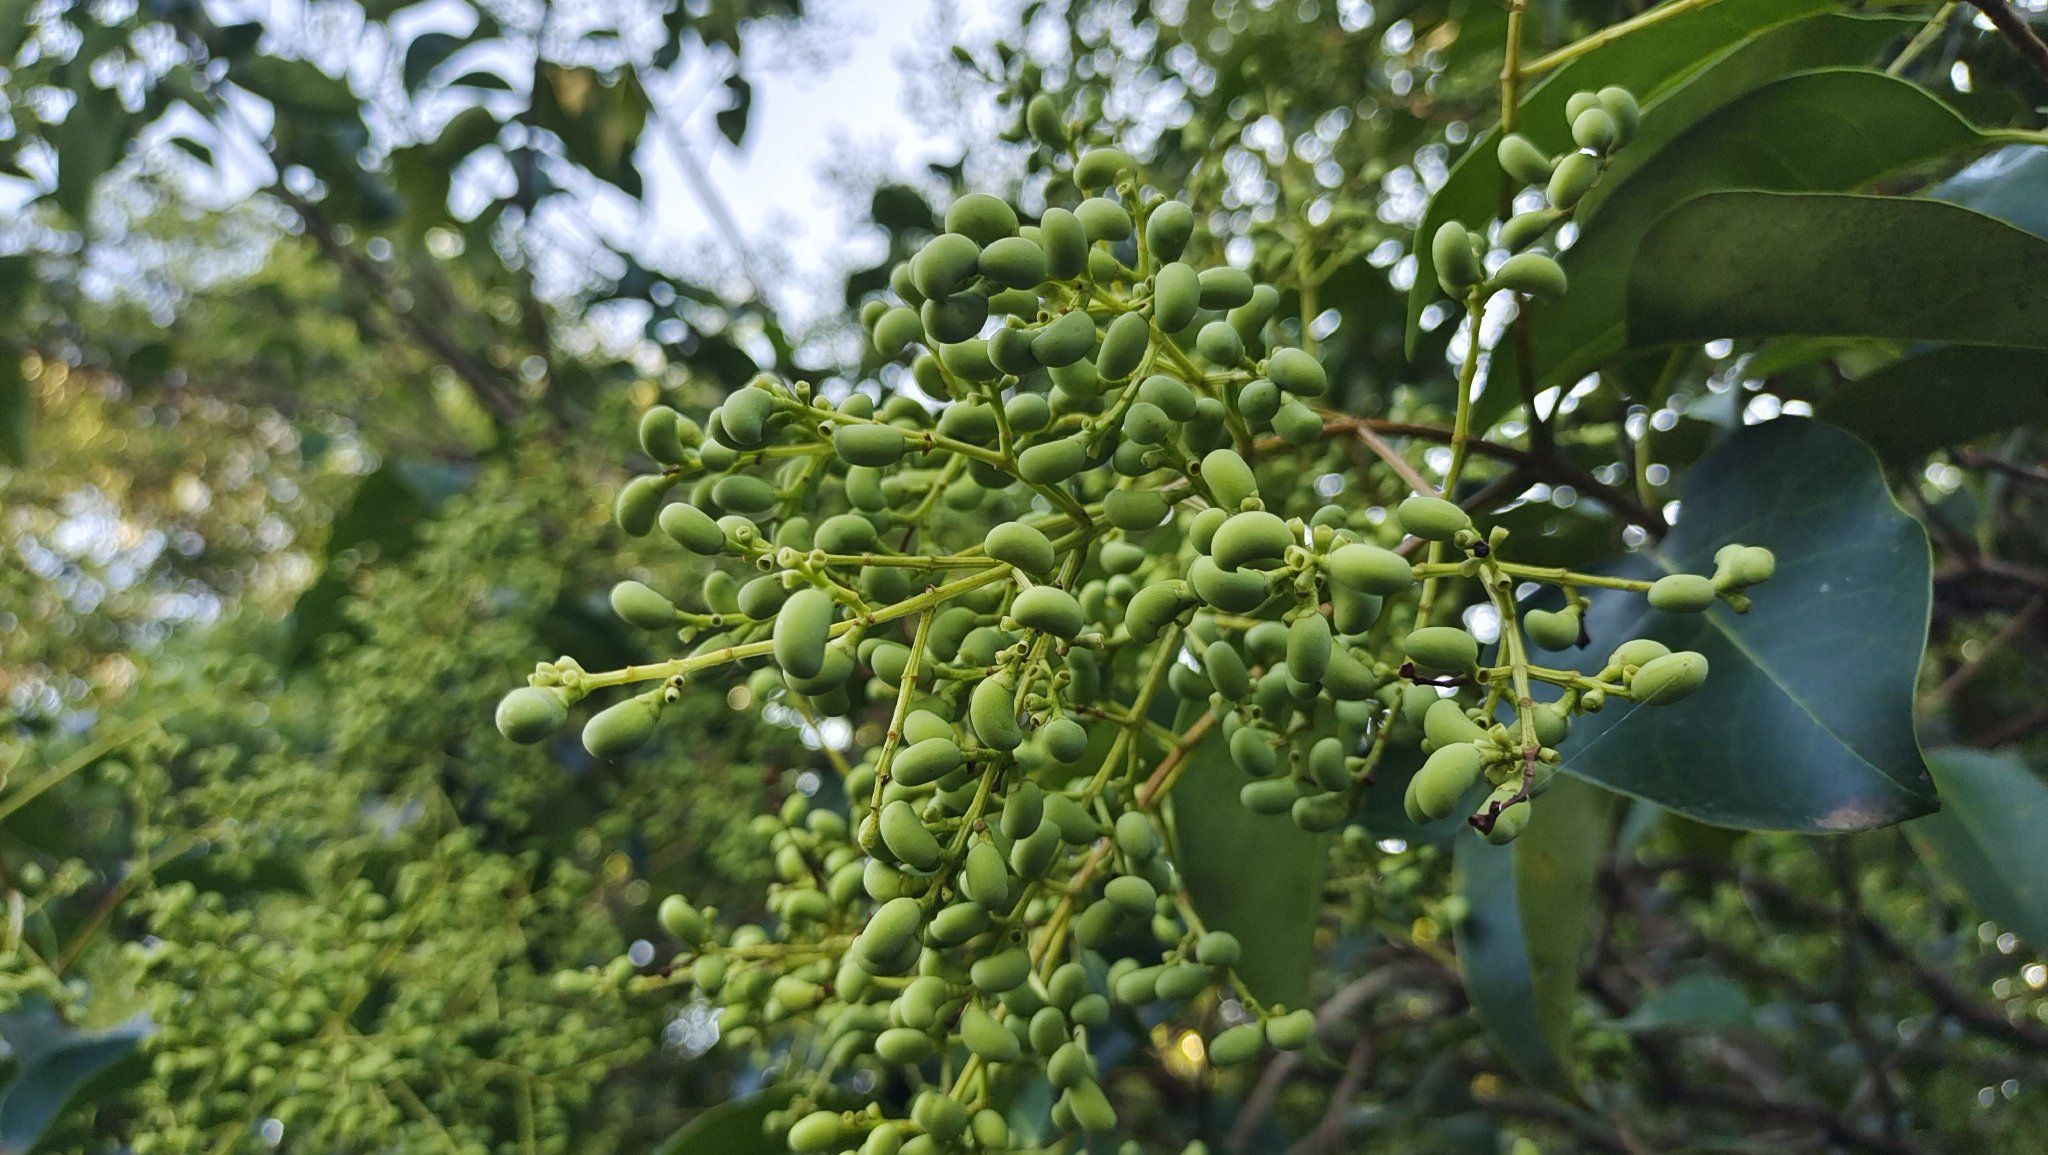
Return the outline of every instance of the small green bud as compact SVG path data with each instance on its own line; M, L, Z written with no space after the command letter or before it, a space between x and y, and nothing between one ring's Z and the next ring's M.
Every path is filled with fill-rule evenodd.
M1525 135L1512 133L1502 138L1497 148L1497 158L1503 170L1516 181L1524 185L1541 185L1549 182L1555 167L1554 162Z
M620 702L596 714L586 724L581 736L584 746L595 758L617 759L633 752L648 741L659 718L660 703L643 695Z
M1712 580L1699 574L1668 574L1653 582L1646 594L1648 602L1653 608L1670 613L1700 613L1711 607L1717 601L1717 594Z
M1431 626L1418 629L1410 633L1404 643L1405 653L1417 666L1450 673L1462 673L1477 663L1478 644L1471 634L1461 628L1446 626Z
M511 741L523 744L534 744L545 740L558 732L567 719L567 704L561 691L555 688L526 686L515 689L500 700L495 713L495 722L502 735Z
M1453 298L1463 298L1467 290L1484 279L1484 270L1472 249L1470 234L1464 225L1456 221L1445 221L1432 237L1431 256L1440 286Z
M1472 528L1472 523L1468 514L1454 503L1432 495L1417 494L1405 498L1397 508L1396 515L1402 528L1408 533L1424 540L1448 542L1460 531Z
M1495 273L1491 280L1492 285L1528 295L1544 302L1554 302L1565 294L1567 287L1566 277L1561 266L1549 256L1534 252L1523 252L1509 257Z
M1637 701L1647 704L1662 705L1677 701L1689 695L1703 683L1708 673L1708 662L1704 655L1690 651L1680 651L1652 659L1639 668L1629 683L1631 694Z

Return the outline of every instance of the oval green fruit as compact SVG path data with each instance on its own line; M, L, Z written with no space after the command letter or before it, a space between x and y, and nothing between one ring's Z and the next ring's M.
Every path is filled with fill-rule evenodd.
M1050 585L1036 585L1019 593L1012 603L1011 614L1022 625L1068 641L1076 637L1086 625L1085 616L1077 599L1066 591Z
M1610 654L1608 665L1617 667L1642 666L1659 657L1671 653L1668 647L1652 639L1636 638L1623 643Z
M1088 266L1089 244L1086 230L1073 212L1064 208L1053 207L1046 210L1040 221L1040 243L1047 260L1048 278L1055 280L1072 280L1085 272Z
M1002 373L1021 377L1039 369L1040 365L1033 350L1034 332L1012 325L1005 325L995 330L987 339L989 360ZM1010 404L1023 397L1035 397L1035 394L1019 393L1005 406L1006 414Z
M1234 966L1241 956L1242 948L1239 940L1231 931L1211 930L1202 934L1196 941L1195 955L1198 961L1207 966L1226 967Z
M1647 601L1653 608L1670 613L1702 613L1716 603L1717 595L1713 581L1702 575L1681 573L1667 575L1656 580L1647 591Z
M1283 348L1273 352L1266 361L1266 376L1283 391L1298 396L1310 397L1321 396L1328 391L1327 373L1319 360L1305 351L1297 348Z
M1032 97L1026 106L1025 119L1027 131L1040 144L1056 152L1066 150L1070 141L1058 104L1052 97L1043 92Z
M1137 370L1144 359L1150 343L1150 325L1142 314L1133 312L1123 314L1114 319L1105 330L1096 362L1097 373L1104 382L1122 381Z
M775 508L780 500L775 488L770 482L749 474L729 474L718 479L711 491L711 497L717 506L733 513L752 516L765 513Z
M1085 192L1106 188L1113 184L1123 172L1135 170L1135 165L1129 154L1120 149L1104 147L1090 150L1081 155L1075 165L1073 173L1074 184Z
M1546 185L1550 179L1555 167L1554 162L1525 135L1512 133L1502 138L1497 148L1497 158L1503 170L1522 185Z
M917 787L937 781L964 764L964 756L956 742L949 736L927 737L899 750L895 757L892 768L893 779L906 786Z
M1154 207L1146 219L1145 238L1154 261L1173 262L1180 258L1192 237L1196 222L1193 210L1185 203L1175 200L1166 200Z
M1404 499L1397 508L1396 514L1401 526L1407 533L1424 540L1449 542L1459 531L1472 528L1470 517L1460 507L1440 497L1417 494Z
M1054 547L1042 531L1021 522L1006 522L993 527L984 538L984 547L989 556L1036 576L1048 574L1057 562Z
M1549 256L1534 252L1522 252L1508 258L1491 278L1494 285L1528 295L1542 301L1551 302L1561 299L1568 289L1563 268Z
M1243 361L1245 352L1243 341L1236 329L1226 321L1218 320L1203 325L1196 336L1196 352L1206 360L1220 368L1235 368Z
M659 524L664 534L689 551L704 556L712 556L723 552L726 547L725 535L713 519L695 506L678 502L665 507L660 511Z
M1510 253L1518 253L1540 239L1552 225L1562 218L1562 213L1553 209L1541 209L1517 214L1509 219L1502 227L1499 234L1499 244Z
M1166 498L1155 490L1118 489L1112 491L1104 497L1104 515L1111 524L1127 532L1139 532L1159 526L1165 518L1169 507Z
M634 537L645 536L654 526L665 495L675 482L673 478L657 474L635 476L621 488L615 500L613 510L614 522L622 532Z
M1130 637L1141 644L1155 641L1165 626L1196 602L1194 591L1186 580L1168 579L1145 586L1132 597L1127 607L1124 622Z
M990 314L986 298L970 293L960 293L945 297L927 300L920 309L920 320L930 339L942 343L956 343L976 337ZM922 385L928 376L936 373L936 363L920 356L913 364L913 371ZM944 395L944 389L939 388L936 395Z
M909 802L899 799L885 805L878 816L879 831L884 844L899 861L917 870L929 870L938 864L942 851L936 839L920 818Z
M1615 145L1625 145L1633 138L1640 124L1641 114L1638 102L1629 91L1618 86L1608 86L1599 90L1596 95L1600 105L1612 119L1616 126Z
M960 1014L959 1027L962 1042L971 1052L985 1061L1003 1063L1015 1062L1022 1057L1022 1047L1011 1031L978 1006L970 1004Z
M1265 1021L1266 1038L1278 1051L1293 1051L1303 1049L1313 1040L1316 1028L1314 1014L1305 1008L1271 1017Z
M1323 438L1325 422L1319 413L1296 398L1288 397L1279 407L1271 419L1272 430L1284 441L1293 446L1310 446Z
M648 456L665 465L678 465L684 460L685 448L680 432L684 418L677 410L665 405L656 405L645 411L639 423L637 433L640 446Z
M1379 596L1391 596L1403 593L1412 588L1414 580L1411 564L1397 553L1372 545L1354 542L1340 546L1327 556L1325 563L1332 580L1355 590Z
M495 724L503 736L516 743L531 744L543 741L557 733L567 718L567 705L560 690L549 687L526 686L515 689L501 699L495 710Z
M1417 666L1448 673L1462 673L1477 663L1478 643L1470 633L1461 628L1446 626L1430 626L1417 629L1410 633L1404 642L1405 653Z
M937 1055L937 1043L924 1031L906 1027L886 1029L877 1035L874 1046L875 1055L886 1062L907 1066L921 1063Z
M632 753L648 741L659 718L661 704L642 695L614 704L590 718L582 732L582 740L587 752L601 759L617 759Z
M639 581L618 582L609 593L610 606L620 619L639 628L651 630L670 628L676 624L678 612L673 602Z
M1062 438L1028 447L1018 456L1018 471L1023 480L1033 485L1048 485L1062 482L1078 473L1086 464L1086 447L1079 438Z
M1462 743L1475 743L1485 738L1485 731L1470 719L1462 705L1453 698L1441 698L1429 706L1424 714L1423 725L1425 737L1436 746L1444 747Z
M1300 540L1287 523L1274 514L1261 510L1248 510L1231 515L1217 530L1211 543L1210 554L1217 566L1224 571L1235 571L1248 562L1278 562L1289 548Z
M1333 649L1331 630L1328 619L1319 612L1311 611L1295 618L1288 630L1287 663L1291 675L1300 681L1319 682L1328 670Z
M1557 166L1546 188L1546 198L1553 208L1566 210L1573 209L1598 180L1600 173L1600 161L1590 153L1574 152L1564 157Z
M797 678L812 678L818 676L824 667L826 646L838 607L829 594L815 587L807 587L792 594L777 613L771 636L773 654L777 663L788 674Z
M1200 302L1202 309L1229 310L1245 306L1253 300L1255 282L1247 271L1232 267L1221 266L1201 271L1198 277L1201 291Z
M971 981L976 988L986 993L999 994L1020 987L1031 974L1031 962L1029 953L1021 947L1014 947L976 961L970 968ZM1010 1034L1005 1027L1004 1034Z
M1461 297L1484 278L1484 270L1472 249L1469 230L1458 221L1445 221L1432 236L1431 251L1432 261L1440 286L1452 297Z
M1569 608L1561 611L1530 610L1521 617L1524 630L1532 643L1542 649L1554 652L1570 649L1577 644L1580 634L1580 618L1575 611Z
M1224 1067L1240 1065L1257 1057L1265 1044L1264 1031L1258 1023L1244 1023L1221 1030L1210 1042L1208 1048L1208 1057L1213 1066Z
M841 425L833 433L834 450L841 459L849 464L878 468L890 466L901 460L907 449L902 431L890 425L873 424L869 425Z
M1090 243L1099 242L1117 243L1130 238L1133 225L1130 215L1121 204L1107 197L1095 196L1083 200L1074 211Z
M1203 457L1196 475L1208 488L1217 508L1227 513L1236 513L1246 500L1259 496L1258 487L1252 469L1233 449L1221 448L1212 451Z
M947 209L944 225L948 233L962 234L979 245L990 245L1002 239L1014 237L1018 230L1019 222L1015 212L1003 199L987 193L971 192L957 198Z
M1016 719L1015 688L1009 681L999 676L992 676L978 683L969 696L969 720L976 735L983 744L1001 750L1013 750L1022 744L1024 735Z
M980 383L993 381L1002 375L991 358L987 341L979 337L970 337L964 340L941 345L939 352L940 363L952 374L966 381Z
M1156 406L1173 421L1186 422L1195 417L1198 399L1188 385L1179 379L1161 374L1154 374L1144 379L1139 386L1139 399Z
M716 417L736 448L749 448L762 444L767 434L767 426L775 411L774 397L766 390L749 385L731 394L715 413Z
M921 248L912 260L912 279L918 291L930 301L951 296L973 278L979 269L980 247L971 237L949 231L934 237Z
M1087 752L1089 740L1086 728L1072 718L1061 717L1048 722L1039 733L1048 754L1058 763L1069 764L1079 761Z
M1699 688L1708 675L1708 661L1704 655L1691 651L1679 651L1651 659L1639 668L1629 683L1631 694L1637 701L1654 705L1668 704L1684 698Z
M1095 347L1096 331L1093 319L1083 309L1075 309L1056 318L1039 331L1032 341L1032 354L1044 365L1050 368L1062 368L1072 365L1086 357Z
M1612 116L1603 107L1587 108L1572 120L1571 129L1574 141L1581 148L1601 152L1607 151L1617 141L1618 129Z
M990 243L980 254L978 266L982 275L997 283L1011 288L1026 289L1035 287L1047 278L1047 259L1039 245L1024 237L1007 236Z
M845 1133L842 1117L838 1112L820 1110L805 1115L791 1126L787 1136L787 1143L790 1151L805 1155L831 1151L838 1148Z
M877 321L872 332L872 343L877 352L886 358L895 358L910 344L925 341L925 331L917 309L902 305L889 308Z
M1251 685L1249 674L1242 657L1230 643L1219 640L1209 644L1202 652L1203 667L1216 690L1232 701L1241 701L1250 693Z
M1470 743L1460 743L1440 748L1430 755L1408 784L1404 803L1411 819L1419 823L1445 817L1455 810L1459 802L1478 779L1485 763L1485 755L1479 747Z
M1179 261L1172 261L1160 267L1156 275L1153 301L1154 319L1162 331L1169 334L1179 332L1194 320L1200 308L1200 284L1198 275L1192 267Z
M1280 777L1250 781L1239 788L1239 803L1250 813L1269 816L1285 814L1300 796L1300 791L1295 782L1289 778Z

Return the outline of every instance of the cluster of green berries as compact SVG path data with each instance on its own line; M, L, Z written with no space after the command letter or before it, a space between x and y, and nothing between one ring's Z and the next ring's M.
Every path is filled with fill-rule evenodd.
M1238 269L1189 262L1197 216L1186 204L1146 191L1126 153L1100 148L1075 159L1070 180L1087 197L1028 223L998 197L965 195L862 319L879 353L911 362L892 387L828 399L805 384L760 377L699 422L665 407L645 414L639 448L662 467L625 485L613 513L627 534L660 533L711 566L686 607L639 581L614 588L613 609L634 626L675 635L681 657L607 673L547 662L499 705L498 725L514 741L548 740L580 697L618 685L653 685L592 715L581 736L591 755L617 759L643 744L688 680L731 665L747 669L753 702L782 702L802 716L886 719L881 739L844 761L844 812L797 798L761 824L778 872L769 925L728 926L677 896L662 906L663 925L684 948L661 974L612 974L627 989L682 983L720 1004L727 1039L794 1049L797 1104L773 1121L793 1150L885 1155L1008 1150L1046 1137L1014 1135L997 1104L1019 1080L1043 1074L1059 1092L1046 1121L1061 1136L1114 1128L1089 1041L1117 1013L1160 1005L1248 1008L1207 1040L1207 1061L1222 1067L1312 1042L1310 1013L1260 1003L1236 972L1237 940L1202 924L1180 881L1171 817L1174 783L1211 728L1243 775L1242 805L1320 832L1348 823L1390 741L1422 742L1471 771L1434 770L1410 809L1446 813L1483 772L1514 788L1473 821L1498 840L1517 830L1570 715L1612 697L1673 701L1706 673L1697 655L1644 656L1641 642L1600 679L1527 663L1511 597L1517 582L1548 581L1567 590L1570 644L1579 644L1577 575L1512 565L1456 504L1374 474L1335 499L1316 492L1303 458L1322 449L1328 379L1314 355L1273 341L1279 294ZM1470 632L1437 622L1436 587L1474 578L1503 612L1505 646L1490 662ZM845 1111L828 1072L875 1071L877 1104ZM1563 687L1555 703L1531 699L1530 678ZM1565 642L1557 621L1528 629ZM1194 725L1165 726L1177 703Z
M1578 91L1567 100L1566 111L1576 149L1561 156L1547 156L1527 135L1507 133L1496 148L1502 170L1519 184L1542 187L1546 206L1514 215L1501 226L1496 241L1509 255L1490 276L1483 269L1488 246L1483 234L1455 221L1444 222L1431 239L1431 257L1440 286L1455 299L1506 289L1548 302L1562 297L1566 290L1566 274L1553 257L1533 248L1572 216L1580 201L1594 188L1616 152L1637 134L1641 114L1634 96L1621 87L1607 87L1596 92Z

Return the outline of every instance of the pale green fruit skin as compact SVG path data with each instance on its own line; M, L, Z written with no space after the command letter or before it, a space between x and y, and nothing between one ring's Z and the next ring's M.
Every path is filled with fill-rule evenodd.
M1128 153L1116 148L1097 148L1082 154L1074 166L1073 177L1075 185L1086 192L1109 187L1122 173L1135 170L1135 165Z
M1200 303L1200 287L1198 275L1191 266L1174 260L1162 266L1155 276L1154 303L1154 319L1164 333L1174 333L1184 329L1198 314Z
M1043 442L1025 449L1018 457L1018 473L1024 480L1032 484L1054 484L1067 480L1086 466L1086 448L1078 439L1062 438L1048 442Z
M1242 338L1228 322L1219 320L1207 323L1199 330L1196 340L1196 352L1210 363L1225 368L1235 367L1244 359L1244 346Z
M1020 522L1008 522L993 527L984 538L984 548L990 557L1003 561L1035 576L1042 576L1050 572L1056 562L1055 550L1043 531Z
M969 719L978 738L987 745L1002 750L1013 750L1022 744L1024 735L1016 720L1014 699L1015 687L1001 677L990 677L980 682L970 694Z
M1580 631L1580 621L1576 614L1569 611L1532 610L1523 615L1523 625L1530 640L1538 647L1551 652L1565 651L1576 645Z
M1515 133L1503 137L1497 149L1497 159L1506 173L1525 186L1546 184L1550 179L1555 167L1551 159L1526 136Z
M567 706L561 693L553 688L528 686L515 689L500 700L495 712L495 724L503 736L512 741L523 744L534 744L545 740L558 732L567 719Z
M1047 208L1040 221L1040 241L1047 257L1049 278L1055 280L1071 280L1087 270L1089 248L1086 230L1073 212L1064 208Z
M1217 566L1228 572L1254 561L1278 561L1298 539L1287 523L1274 514L1263 511L1245 511L1234 514L1219 527L1211 543L1210 554Z
M1268 358L1266 364L1266 376L1287 393L1308 397L1320 396L1328 391L1328 378L1326 370L1314 356L1301 349L1285 348L1274 351Z
M1232 267L1215 267L1202 271L1198 276L1201 287L1201 304L1204 309L1227 310L1242 307L1252 301L1255 291L1255 283L1248 272Z
M1431 256L1439 283L1450 295L1461 296L1484 278L1484 271L1470 244L1470 233L1462 223L1446 220L1432 237Z
M582 733L582 740L586 750L595 757L603 759L617 759L633 752L648 741L659 718L660 708L658 703L637 697L613 705L593 716L586 724Z
M639 628L653 630L671 627L676 623L677 609L669 600L643 583L628 580L617 583L609 593L609 602L615 614L622 620Z
M1579 147L1596 151L1605 151L1615 144L1618 136L1618 128L1613 117L1603 108L1588 108L1573 119L1571 128L1574 141Z
M1553 207L1559 209L1571 209L1579 202L1598 180L1600 172L1599 159L1587 153L1575 152L1568 155L1559 163L1546 187L1546 198Z
M1145 232L1146 241L1154 260L1166 262L1178 261L1192 237L1196 222L1192 208L1181 201L1168 200L1155 207L1147 217Z
M963 764L964 758L959 747L951 737L930 737L902 748L895 757L892 773L895 780L907 786L921 786L938 780Z
M1671 574L1657 579L1647 592L1647 601L1653 608L1670 613L1700 613L1715 605L1717 596L1714 584L1710 578L1695 574Z
M710 556L723 552L726 546L725 536L715 520L694 505L678 502L667 506L660 511L658 522L663 533L684 548L699 555Z
M1556 211L1539 209L1515 215L1502 225L1498 240L1501 247L1512 253L1517 253L1534 243L1560 218Z
M1608 86L1599 90L1596 95L1602 107L1612 119L1617 129L1616 145L1625 145L1633 138L1640 124L1641 115L1640 106L1631 92L1618 86Z
M1028 133L1040 144L1057 152L1068 148L1070 137L1064 124L1058 104L1048 95L1041 93L1030 99L1026 109L1026 122Z
M1086 624L1081 605L1070 593L1052 586L1038 585L1024 591L1017 596L1012 605L1011 614L1024 626L1067 640L1077 637Z
M1484 765L1484 753L1469 742L1442 747L1431 755L1409 783L1404 803L1412 820L1421 822L1443 818L1453 812L1459 801L1477 780Z
M1120 315L1107 326L1097 358L1097 372L1103 381L1121 381L1135 372L1143 360L1150 340L1150 325L1143 315L1135 312Z
M1493 826L1485 835L1486 840L1493 845L1505 845L1516 839L1525 828L1532 812L1532 804L1526 799L1508 806L1495 817Z
M1642 666L1655 659L1671 653L1668 647L1652 639L1636 638L1623 643L1612 652L1608 660L1608 665L1621 666Z
M939 862L941 850L935 838L907 801L899 800L886 804L879 816L879 827L884 844L897 859L918 870L928 870Z
M1240 940L1228 931L1210 930L1201 935L1196 941L1196 959L1205 965L1220 967L1234 966L1241 956L1242 948Z
M1313 1040L1316 1025L1313 1013L1305 1009L1301 1009L1272 1017L1266 1021L1266 1033L1268 1041L1277 1049L1283 1051L1301 1050Z
M1015 211L1007 202L991 194L972 192L957 198L948 208L945 219L945 227L948 232L964 235L979 245L986 246L1017 234L1019 223Z
M878 468L890 466L901 460L906 452L906 442L901 431L889 425L842 425L833 432L834 450L840 458L850 464Z
M1256 481L1250 466L1231 448L1219 448L1205 455L1200 464L1198 475L1207 485L1216 502L1216 506L1227 513L1237 511L1244 501L1259 495Z
M1430 705L1424 715L1423 726L1425 737L1436 746L1445 747L1461 743L1471 744L1485 738L1485 731L1468 717L1462 705L1452 698L1443 698Z
M1121 204L1107 197L1097 196L1088 198L1075 208L1075 214L1082 224L1090 243L1105 241L1115 243L1127 239L1132 233L1133 223L1129 214Z
M1473 527L1469 515L1453 503L1439 497L1417 494L1404 499L1397 508L1396 515L1403 529L1412 536L1432 541L1450 541L1458 531Z
M1300 681L1319 682L1329 669L1333 648L1332 634L1328 619L1318 612L1310 612L1295 619L1289 626L1287 649L1287 663L1291 675Z
M912 259L912 280L918 290L928 299L927 303L948 297L970 280L978 270L980 248L972 239L961 234L949 232L932 238Z
M786 673L798 678L812 678L819 675L824 665L826 644L836 611L836 602L822 590L811 587L794 592L777 613L772 633L773 656Z
M1132 639L1141 643L1153 642L1170 621L1196 600L1192 589L1186 581L1174 579L1154 583L1143 588L1132 598L1126 610L1125 625Z
M702 914L680 895L670 895L663 900L658 909L658 920L666 932L679 941L689 945L696 945L702 938L706 929Z
M1163 495L1153 490L1130 490L1118 489L1104 497L1104 517L1118 528L1133 532L1150 529L1159 525L1167 513L1168 503Z
M1221 1067L1241 1065L1258 1056L1265 1042L1264 1030L1256 1023L1244 1023L1226 1029L1215 1036L1208 1045L1208 1058L1213 1065Z
M1410 633L1404 643L1405 654L1418 666L1448 673L1459 673L1471 668L1477 662L1478 644L1471 634L1460 628L1447 626L1431 626L1418 629Z
M889 308L877 321L872 332L872 345L882 357L893 358L901 354L907 346L925 341L925 331L917 310L901 305Z
M1708 675L1708 662L1704 655L1690 651L1680 651L1655 658L1644 664L1630 681L1630 691L1637 701L1653 705L1664 705L1680 700L1698 689Z
M1327 556L1326 566L1332 580L1364 593L1380 596L1392 596L1404 593L1414 586L1414 578L1411 563L1392 551L1368 544L1353 542L1339 547Z
M673 482L667 476L651 474L634 477L623 486L616 497L613 510L615 524L629 536L640 537L651 531L662 506L662 501Z
M1494 285L1528 295L1541 301L1553 302L1562 298L1567 290L1567 279L1562 267L1553 259L1543 253L1525 252L1509 257L1491 278Z

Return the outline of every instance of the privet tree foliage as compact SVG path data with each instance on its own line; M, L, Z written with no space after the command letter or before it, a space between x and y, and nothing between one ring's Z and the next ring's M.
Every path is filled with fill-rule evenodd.
M1013 126L973 167L1015 181L930 208L913 178L875 193L890 260L850 279L861 364L830 365L764 313L627 263L555 291L536 283L533 219L572 171L632 195L645 77L738 36L737 14L697 6L590 37L588 12L482 13L474 36L531 52L534 78L480 78L436 32L392 53L410 113L369 112L372 90L199 13L52 8L18 55L17 83L71 84L96 28L178 44L130 126L180 98L278 162L260 212L300 230L251 277L179 291L165 332L70 290L103 240L73 177L114 163L40 110L18 123L53 205L19 279L24 378L54 433L6 484L41 510L21 541L53 542L69 492L48 445L94 446L95 417L178 368L235 406L181 410L306 488L286 501L219 459L201 477L242 499L199 517L174 466L124 463L137 503L219 545L152 571L220 591L280 548L239 562L233 528L272 514L317 539L286 634L248 622L147 647L136 689L94 687L96 719L49 697L67 645L15 646L0 827L11 909L0 1146L736 1152L1844 1150L2024 1149L2038 1131L2048 1043L2040 747L2040 310L2048 291L2039 38L2005 5L1886 7L1678 0L1662 5L1026 5L996 42L931 49ZM577 350L577 311L643 293L668 371ZM447 214L450 169L477 147L503 151L521 189L467 222ZM276 334L258 350L321 392L281 398L213 340L254 315ZM18 586L41 621L93 620L42 551ZM358 466L325 474L304 430L324 426ZM262 133L235 116L236 86L279 110ZM228 591L254 608L291 600L284 580ZM103 629L76 652L123 653Z

